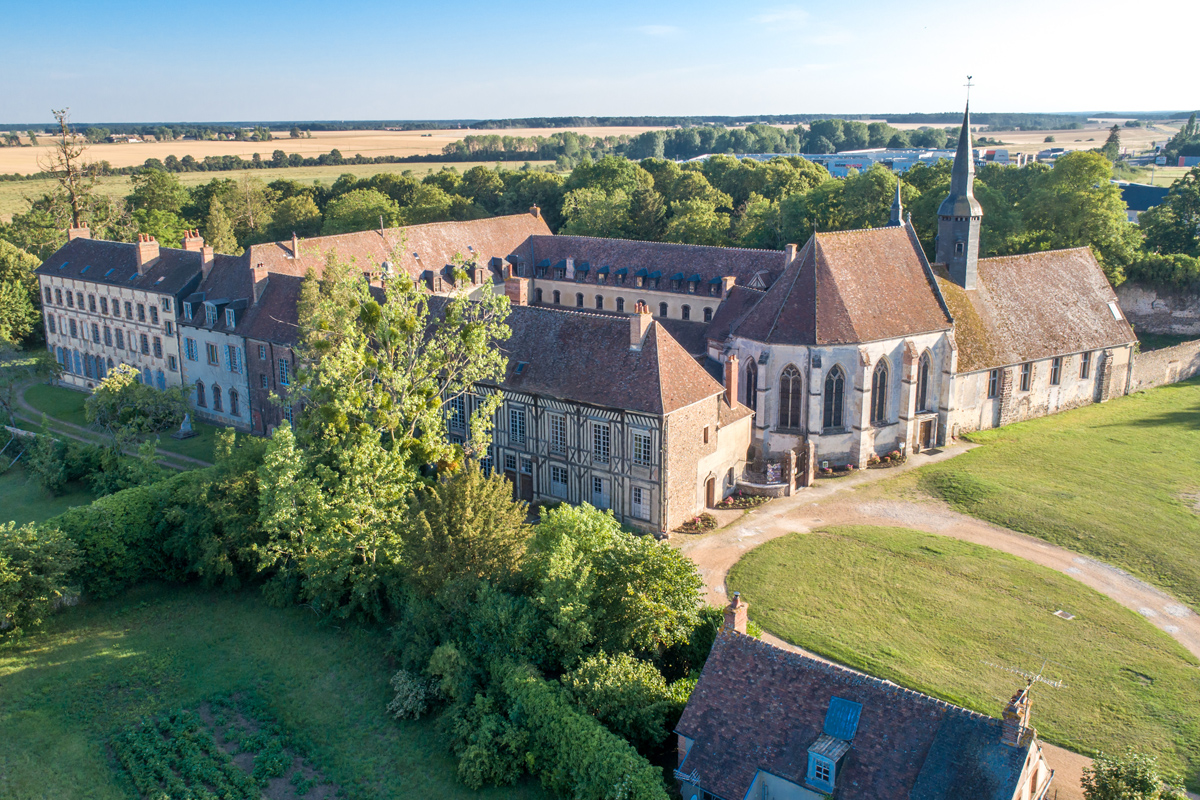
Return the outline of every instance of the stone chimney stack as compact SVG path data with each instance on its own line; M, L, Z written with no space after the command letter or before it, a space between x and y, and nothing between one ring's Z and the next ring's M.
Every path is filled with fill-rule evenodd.
M640 351L653 320L649 307L643 301L637 301L634 312L630 317L630 350Z
M1026 747L1036 732L1029 726L1030 708L1029 687L1028 685L1013 695L1002 716L1001 743L1011 747Z
M269 274L264 264L260 262L252 266L252 280L253 284L252 293L252 298L253 304L257 304L267 286L269 279Z
M200 235L198 230L189 230L185 232L182 242L182 246L185 251L199 252L203 249L204 240Z
M530 207L529 212L534 218L541 219L541 209L535 205Z
M299 243L297 234L293 231L292 238L291 256L294 260L299 258L298 246L299 248Z
M139 276L145 274L148 270L148 265L159 258L160 250L159 243L150 234L139 234L137 245L137 268Z
M798 250L798 245L793 243L785 245L785 265L791 263L796 258Z
M748 613L748 603L742 600L739 592L734 592L730 604L725 608L723 630L728 632L747 633Z
M736 284L736 276L724 276L722 279L722 296L727 297L729 293Z
M575 281L574 257L567 257L565 260L565 267L564 280L569 281Z
M214 248L208 244L201 247L201 253L202 261L201 265L202 271L202 281L207 278L211 271L215 260Z
M89 239L91 238L91 232L87 225L80 225L82 226L69 228L68 233L68 242L78 238Z
M511 306L525 306L529 304L529 279L509 274L505 280L505 294L509 298ZM506 266L505 271L508 272L509 268Z
M725 365L725 393L728 404L732 408L736 408L738 401L738 368L739 366L736 354L730 354Z

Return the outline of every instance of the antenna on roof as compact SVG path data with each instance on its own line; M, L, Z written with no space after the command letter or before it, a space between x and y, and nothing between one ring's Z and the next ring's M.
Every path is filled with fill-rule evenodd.
M1043 677L1046 667L1050 664L1049 660L1043 659L1041 667L1036 673L1032 671L1009 666L992 663L985 660L980 660L985 664L996 669L1012 673L1025 678L1029 687L1036 683L1041 683L1056 689L1068 687L1060 680L1051 680Z

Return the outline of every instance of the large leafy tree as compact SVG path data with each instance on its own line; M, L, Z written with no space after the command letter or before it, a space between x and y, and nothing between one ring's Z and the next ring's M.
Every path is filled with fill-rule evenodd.
M330 612L381 617L401 580L404 530L408 521L408 500L426 464L450 465L485 447L499 395L485 396L469 417L470 439L466 447L450 443L447 433L447 404L461 402L479 383L500 380L505 362L496 343L507 338L508 298L490 294L472 301L463 293L431 302L429 295L402 276L373 294L359 266L331 255L322 275L309 274L304 281L300 309L302 343L299 349L301 365L290 397L304 406L295 433L286 425L278 429L267 452L261 479L263 489L260 522L269 539L261 550L264 566L278 571L273 587L279 600L298 596Z
M1164 202L1140 215L1139 224L1145 235L1147 250L1163 254L1182 254L1195 257L1200 255L1200 236L1196 235L1200 227L1200 167L1196 167L1174 182Z
M0 238L0 342L19 344L27 340L37 328L40 321L40 305L37 280L34 272L41 263L37 258Z
M355 189L335 198L329 204L326 210L322 234L327 235L366 230L377 229L381 226L392 227L400 222L400 210L395 201L378 190L368 189Z

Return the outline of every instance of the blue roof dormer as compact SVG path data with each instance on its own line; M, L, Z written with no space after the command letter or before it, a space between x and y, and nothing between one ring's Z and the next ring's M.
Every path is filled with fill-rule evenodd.
M856 732L862 708L861 704L834 696L831 700L825 719L823 731L826 735L847 741L853 740Z

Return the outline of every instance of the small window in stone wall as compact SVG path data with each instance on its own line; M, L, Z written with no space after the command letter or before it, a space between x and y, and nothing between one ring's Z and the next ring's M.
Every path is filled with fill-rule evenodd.
M989 372L988 381L987 396L990 400L998 397L999 391L999 370L994 369Z
M1062 357L1056 357L1052 359L1050 377L1050 385L1060 385L1062 362Z
M616 310L623 313L624 309L625 302L623 297L618 297L616 300Z
M1031 386L1032 368L1032 364L1027 362L1021 365L1020 391L1024 392L1028 392Z
M1090 378L1091 352L1086 352L1081 355L1080 378L1081 379L1085 380Z

